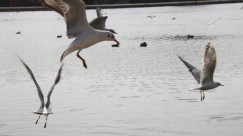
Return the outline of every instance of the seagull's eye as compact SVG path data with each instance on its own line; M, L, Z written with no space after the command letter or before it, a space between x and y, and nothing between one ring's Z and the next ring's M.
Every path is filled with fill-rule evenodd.
M107 36L110 37L110 35Z

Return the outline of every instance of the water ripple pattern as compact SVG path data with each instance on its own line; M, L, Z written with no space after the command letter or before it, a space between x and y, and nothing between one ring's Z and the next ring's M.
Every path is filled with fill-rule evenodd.
M12 136L16 135L33 136L53 135L68 136L82 135L87 136L157 136L165 135L176 136L186 135L193 136L217 135L224 136L243 136L242 128L243 124L242 96L243 66L242 56L243 48L243 16L242 3L233 4L190 6L133 8L115 9L106 9L109 16L106 26L115 29L119 34L115 36L121 43L119 48L112 48L113 42L104 42L87 49L81 51L89 68L84 69L80 60L75 58L75 52L66 58L61 81L56 87L52 95L53 115L48 118L48 128L44 129L39 125L35 125L36 116L31 113L39 106L39 100L36 89L29 76L13 52L19 54L32 69L44 93L46 95L60 65L59 60L61 55L71 41L66 36L65 23L61 16L51 11L21 12L0 12L0 39L1 43L0 48L0 87L0 136ZM226 86L204 92L207 96L204 102L200 102L200 95L198 91L190 92L186 90L195 87L196 82L176 55L182 56L191 63L200 69L203 65L203 60L205 45L209 42L214 46L217 54L217 65L214 77L215 81L219 81ZM87 16L90 21L97 16L95 10L87 10ZM147 42L147 47L139 47L142 42ZM211 26L204 23L212 24L217 19L219 20ZM62 38L57 38L57 35L62 35ZM40 124L45 122L40 120Z

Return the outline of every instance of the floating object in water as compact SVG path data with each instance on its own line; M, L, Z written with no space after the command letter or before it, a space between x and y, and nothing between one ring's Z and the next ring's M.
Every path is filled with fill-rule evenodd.
M144 42L140 44L140 47L147 47L147 43L145 42Z
M189 71L193 76L199 85L199 86L193 89L190 89L190 91L195 90L200 90L201 97L201 101L205 99L205 96L204 91L207 90L215 88L219 86L223 86L222 84L218 82L214 82L213 80L213 76L216 65L216 53L214 48L209 42L207 46L206 44L206 48L204 58L204 65L202 71L201 71L194 66L189 63L182 58L183 57L178 56L181 61L185 64Z
M119 44L113 44L112 47L119 47Z
M19 31L17 32L15 33L17 34L21 34L21 32Z
M188 40L189 39L193 39L194 37L194 35L187 35Z
M62 38L62 35L57 35L57 38Z
M148 15L147 17L152 19L153 18L157 17L155 16Z
M173 17L172 20L175 20L177 18Z

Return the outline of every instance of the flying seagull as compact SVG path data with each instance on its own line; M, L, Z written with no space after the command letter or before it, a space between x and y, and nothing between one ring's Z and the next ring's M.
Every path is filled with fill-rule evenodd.
M45 129L46 127L48 116L49 114L53 114L51 110L51 103L50 98L53 90L56 84L58 84L61 78L61 74L63 65L63 63L59 69L57 76L52 86L51 87L49 92L47 96L47 100L46 104L44 101L44 97L39 85L38 84L35 78L33 73L26 63L19 57L20 60L24 66L27 70L31 77L31 78L35 84L38 92L38 95L40 99L41 104L38 110L35 112L34 113L39 115L39 116L35 124L37 124L39 119L40 119L41 114L46 116L46 121L44 127Z
M84 67L87 68L86 62L85 61L79 54L81 50L89 47L97 43L104 41L115 41L118 45L119 43L111 32L107 31L97 30L91 27L88 22L87 20L85 7L85 3L81 0L40 0L42 1L44 5L60 14L60 15L64 17L66 23L67 31L67 36L70 38L75 38L75 39L68 47L64 52L61 57L60 59L61 63L65 57L71 53L75 51L79 51L77 53L77 57L82 60L83 64Z
M97 14L97 18L93 19L89 24L95 29L109 31L113 33L114 34L118 34L112 29L110 29L106 28L106 21L108 17L106 14L107 13L104 13L102 9L98 8L96 10Z
M222 19L223 16L222 16L218 18L217 19L210 23L211 22L203 22L199 21L197 22L201 23L210 27L214 27L215 24Z
M223 86L222 84L218 82L214 82L213 78L214 70L215 72L216 60L216 53L214 48L209 42L206 46L206 48L204 58L204 65L202 71L201 71L194 66L189 63L182 58L183 57L178 56L181 61L185 64L189 71L193 76L199 85L199 86L190 90L200 90L201 97L201 101L205 99L204 89L205 90L207 90L215 88L219 86Z

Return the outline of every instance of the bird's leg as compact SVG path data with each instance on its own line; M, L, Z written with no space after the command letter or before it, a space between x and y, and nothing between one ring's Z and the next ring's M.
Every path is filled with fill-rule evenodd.
M82 60L83 64L83 65L87 70L87 66L85 61L79 54L81 50L80 49L77 53L77 57Z
M205 99L205 95L203 90L202 93L203 91L203 101Z
M44 127L45 129L47 124L48 115L46 117L46 121Z
M39 123L38 122L38 120L39 120L41 115L40 114L35 124Z
M202 91L200 91L201 98L201 102L203 100Z

